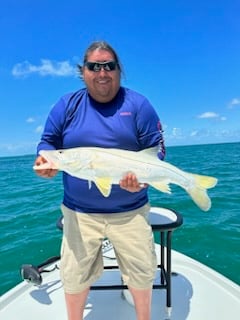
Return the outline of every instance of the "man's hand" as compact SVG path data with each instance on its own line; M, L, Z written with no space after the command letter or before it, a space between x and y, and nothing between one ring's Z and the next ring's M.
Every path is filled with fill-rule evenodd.
M44 168L46 169L35 169L35 173L39 176L46 178L50 178L56 175L58 171L59 170L48 168ZM34 166L39 166L45 163L47 163L46 159L41 156L38 156L35 161Z
M129 172L120 180L119 184L121 188L126 190L130 192L138 192L142 190L142 189L147 187L149 185L145 184L140 184L137 179L137 178L134 173Z

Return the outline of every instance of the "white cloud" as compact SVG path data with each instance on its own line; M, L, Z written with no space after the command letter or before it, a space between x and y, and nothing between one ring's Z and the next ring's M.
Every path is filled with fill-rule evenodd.
M226 121L228 119L226 117L222 116L220 118L221 121Z
M219 115L217 113L213 112L206 112L204 113L203 113L199 115L198 114L198 118L202 119L215 118L219 118Z
M207 112L203 113L197 116L197 118L202 119L214 119L222 121L226 121L228 119L224 116L222 116L214 112Z
M59 62L53 61L46 59L41 59L41 61L40 65L34 65L27 61L22 62L17 64L13 67L12 72L13 76L18 77L22 77L27 76L31 74L37 74L41 76L54 76L63 77L76 75L76 71L75 67L72 66L69 61L63 61Z
M180 128L174 127L172 130L172 136L177 137L183 136L182 135L182 129Z
M198 135L199 131L197 130L195 130L190 133L190 137L193 137Z
M35 154L36 152L36 147L38 142L30 141L26 141L28 142L21 141L21 143L15 142L4 144L0 144L0 156L11 156L29 154Z
M26 119L27 124L28 123L32 123L35 122L35 119L32 117L30 117Z
M238 98L233 98L231 102L230 102L228 106L230 109L235 107L236 105L240 105L240 99Z
M164 138L165 140L169 140L174 141L174 140L178 141L184 139L185 137L181 128L177 127L173 127L175 128L172 128L168 130L164 130Z
M39 126L35 129L36 134L37 133L42 133L43 131L43 126L41 125Z

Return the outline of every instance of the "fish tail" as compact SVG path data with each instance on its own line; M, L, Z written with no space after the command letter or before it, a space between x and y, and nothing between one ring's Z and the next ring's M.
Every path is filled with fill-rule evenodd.
M215 187L215 184L216 186L218 180L214 177L208 176L203 175L191 174L195 181L197 185L203 188L207 189Z
M207 189L212 188L217 184L217 179L213 177L205 176L201 175L191 174L194 180L194 182L191 187L187 189L187 191L195 203L204 211L208 211L211 207L211 201L207 193Z

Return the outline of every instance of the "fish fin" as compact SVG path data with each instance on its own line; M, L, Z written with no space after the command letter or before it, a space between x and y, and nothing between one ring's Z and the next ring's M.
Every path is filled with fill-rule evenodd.
M168 182L164 181L160 181L162 182L150 182L149 184L156 189L162 192L171 194L171 190Z
M100 178L96 178L95 181L94 181L97 187L104 197L108 197L110 194L112 186L112 179L108 177L98 177Z
M206 189L211 188L215 186L217 182L217 179L213 177L205 176L201 175L191 174L194 179L195 184L194 182L191 187L187 188L186 190L189 194L195 203L204 211L208 211L211 207L211 201L207 193Z
M216 186L218 180L214 177L202 175L195 174L191 174L195 181L197 185L201 186L203 188L207 189L215 187L215 184Z
M193 187L195 188L191 188L187 189L187 191L193 200L199 207L200 208L204 211L208 211L211 207L211 201L207 194L206 189L199 187Z

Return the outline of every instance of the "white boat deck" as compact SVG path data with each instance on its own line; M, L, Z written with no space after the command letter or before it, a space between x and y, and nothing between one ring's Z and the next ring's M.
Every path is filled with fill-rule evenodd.
M175 251L172 251L172 269L173 273L172 280L172 310L170 319L167 316L165 304L166 302L166 289L153 289L152 314L152 320L164 320L168 319L177 320L230 320L239 319L240 311L240 287L211 269ZM43 274L43 283L38 287L32 285L24 282L14 288L0 298L0 319L5 320L67 320L65 307L64 296L61 283L59 279L59 269L49 273ZM136 320L134 308L129 302L129 292L124 289L125 297L122 291L118 290L94 290L90 292L84 314L84 319L89 320ZM103 277L98 281L102 284L121 284L120 280L119 271L105 271ZM114 260L106 259L106 264L112 264Z

